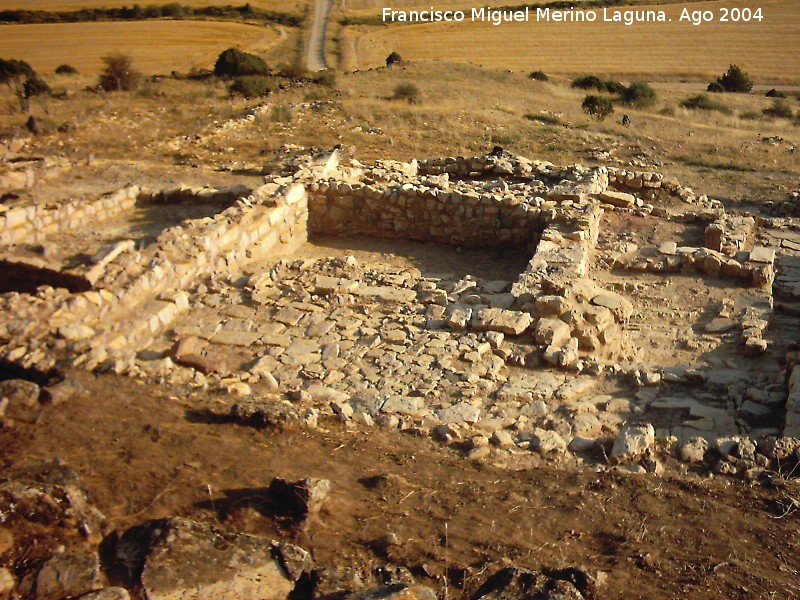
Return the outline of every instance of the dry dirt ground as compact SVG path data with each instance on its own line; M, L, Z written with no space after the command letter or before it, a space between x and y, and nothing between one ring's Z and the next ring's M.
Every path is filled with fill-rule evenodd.
M348 430L338 422L323 422L319 432L271 432L249 428L212 417L230 398L109 376L96 377L78 371L70 375L84 390L65 406L45 410L37 424L1 432L3 470L8 474L34 461L59 457L79 472L92 499L119 532L151 518L181 515L243 531L292 541L311 550L317 563L347 566L363 572L389 562L408 566L419 579L443 592L445 570L448 574L450 598L462 597L500 566L514 565L533 568L581 565L589 572L607 572L602 598L794 598L799 594L800 544L797 513L781 518L780 499L798 492L797 484L756 485L694 473L671 473L661 478L597 472L572 466L537 465L534 456L514 470L465 461L456 451L436 447L430 440L393 432ZM332 493L321 515L297 528L271 513L265 490L273 478L325 477L332 482ZM369 477L395 474L387 487L370 489ZM400 542L386 551L377 541L393 532Z

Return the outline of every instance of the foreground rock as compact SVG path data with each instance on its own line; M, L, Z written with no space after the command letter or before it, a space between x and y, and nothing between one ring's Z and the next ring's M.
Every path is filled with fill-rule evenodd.
M293 590L303 569L297 570L295 560L291 565L284 558L289 555L308 557L308 553L298 547L296 552L284 552L284 546L260 537L226 532L210 526L181 518L174 518L153 523L149 549L142 574L142 584L148 600L242 600L254 598L265 600L285 600Z
M655 431L652 425L648 423L640 425L627 425L622 428L614 442L610 457L610 461L615 464L627 462L631 462L643 456L651 447L654 443L655 439Z
M471 600L531 600L536 599L549 600L580 600L597 598L597 580L579 568L570 568L554 570L533 571L512 567L502 569L487 579L471 597Z

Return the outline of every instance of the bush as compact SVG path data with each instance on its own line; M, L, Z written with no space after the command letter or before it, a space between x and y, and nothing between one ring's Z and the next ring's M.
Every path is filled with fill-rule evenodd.
M793 118L794 114L788 102L783 99L776 99L770 107L763 109L763 114L768 117L782 118L790 120Z
M621 83L617 81L612 80L608 80L604 82L605 90L611 93L616 94L623 94L627 88Z
M78 70L72 66L68 64L62 64L55 69L55 73L61 75L78 75Z
M394 64L402 62L402 58L398 53L393 51L387 56L386 61L386 66L388 67Z
M278 88L273 78L257 75L246 75L244 76L236 77L229 88L229 92L233 95L236 94L244 96L246 98L252 98L263 97L268 95Z
M132 68L132 63L133 59L130 55L122 53L113 53L102 57L102 61L106 65L99 79L99 86L106 91L130 91L136 89L142 81L142 74Z
M231 77L265 75L269 75L269 70L267 64L258 56L238 50L234 48L229 48L219 55L214 68L214 72L217 76L224 77Z
M646 82L634 82L622 92L622 101L626 104L642 108L652 106L656 101L657 95L654 89Z
M573 80L571 86L583 90L594 89L603 92L608 92L616 94L620 94L624 92L626 88L622 83L612 80L607 80L605 81L594 75L586 75Z
M681 103L681 106L690 109L713 111L719 112L725 114L731 114L732 110L723 104L713 100L703 93L689 98Z
M318 84L328 87L334 87L336 83L336 72L330 69L326 69L319 72L314 79Z
M398 100L405 100L410 104L417 104L420 100L420 94L419 90L415 84L407 82L398 84L394 89L393 99Z
M540 70L536 70L538 71L534 71L529 74L529 78L539 81L548 81L549 79L548 75L542 71Z
M580 89L594 89L602 91L606 89L605 84L601 79L593 75L588 75L586 76L580 77L572 81L572 87Z
M736 65L730 65L729 69L720 77L715 81L725 92L743 93L750 92L753 87L753 82L750 78L741 68ZM708 91L718 91L716 90L710 90L711 84Z
M763 117L763 113L756 111L747 111L740 114L739 117L742 120L748 120L753 121L761 119Z
M587 95L582 104L582 110L597 120L602 120L607 116L614 112L614 108L612 103L609 99L592 95Z
M710 83L707 87L707 92L712 93L721 93L725 92L725 90L723 86L719 83L715 81L715 82Z
M787 98L787 95L783 92L777 90L773 88L766 92L765 96L767 97L774 98L779 98L783 99Z

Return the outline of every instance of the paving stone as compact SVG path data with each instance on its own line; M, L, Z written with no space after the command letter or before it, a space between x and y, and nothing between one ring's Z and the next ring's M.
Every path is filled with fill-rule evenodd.
M212 337L210 341L213 343L227 345L249 347L259 340L263 336L258 332L236 331L222 331Z
M526 331L533 321L532 317L527 313L490 308L484 308L476 312L471 324L476 331L497 331L509 335L518 336Z

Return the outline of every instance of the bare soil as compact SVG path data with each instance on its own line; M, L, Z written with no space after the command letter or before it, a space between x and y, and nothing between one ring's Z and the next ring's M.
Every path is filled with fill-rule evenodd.
M217 416L232 400L223 393L205 393L167 386L147 386L136 380L77 372L68 374L84 391L67 404L46 408L36 424L0 431L0 453L5 472L44 459L59 457L80 473L91 498L119 532L149 519L179 515L296 543L311 550L317 565L348 566L364 572L388 562L407 566L423 581L444 592L444 571L448 571L450 597L462 597L499 566L560 567L575 565L607 574L603 598L794 598L799 594L800 542L797 513L780 518L779 499L798 494L797 483L758 485L674 471L663 478L540 465L532 453L518 470L467 461L455 449L439 447L430 440L394 432L350 430L338 422L322 422L318 432L270 432L225 422ZM321 515L294 527L271 514L265 501L266 489L273 478L322 477L332 481L332 493ZM372 543L388 533L396 533L401 543L385 552ZM370 476L396 474L392 485L372 490L367 484Z

